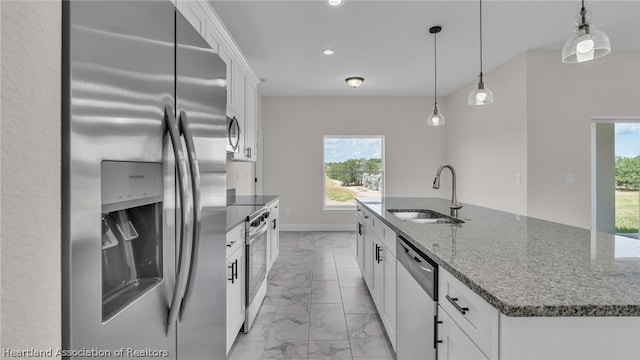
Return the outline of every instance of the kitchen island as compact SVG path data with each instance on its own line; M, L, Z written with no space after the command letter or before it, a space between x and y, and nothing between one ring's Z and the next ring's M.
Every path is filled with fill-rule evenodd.
M439 265L441 274L439 304L447 304L443 292L443 276L451 277L496 310L495 321L491 319L489 345L484 348L478 344L486 358L514 359L519 358L575 358L640 359L640 240L596 232L575 227L466 204L457 215L465 223L455 224L420 224L398 218L387 210L396 209L427 209L449 215L449 200L434 198L388 198L378 199L358 198L358 205L409 242ZM463 329L469 317L463 315L458 322ZM584 350L574 349L581 346Z

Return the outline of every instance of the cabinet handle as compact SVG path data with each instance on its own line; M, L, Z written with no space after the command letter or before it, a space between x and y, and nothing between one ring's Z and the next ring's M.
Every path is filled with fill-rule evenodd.
M275 230L277 226L276 221L278 219L274 219L273 222L273 224L272 229Z
M358 235L363 235L363 233L362 229L363 225L362 224L358 222Z
M366 215L364 216L366 220L367 219L370 217Z
M238 259L235 259L234 264L235 271L233 275L236 280L238 279Z
M231 265L227 267L230 269L231 269L231 275L229 279L227 280L231 281L232 285L235 281L234 272L234 263L236 262L232 263L231 264Z
M438 340L438 324L442 324L443 322L438 320L438 318L436 314L434 317L434 349L437 349L437 344L442 343L444 342L442 340Z
M381 262L380 251L383 249L378 245L376 243L376 262L379 263Z
M460 299L456 298L452 298L448 295L446 295L446 299L460 312L464 315L465 315L468 310L469 312L469 308L467 307L462 307L456 302Z

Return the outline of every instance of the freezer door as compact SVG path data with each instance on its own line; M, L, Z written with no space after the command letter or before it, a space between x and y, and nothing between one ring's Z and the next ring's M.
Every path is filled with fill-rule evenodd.
M195 217L192 262L178 325L178 357L182 359L224 359L226 355L226 231L226 65L179 12L176 17L176 98L177 116L183 136L185 149L190 162L191 178L195 208Z
M174 199L160 199L152 204L131 204L121 207L103 208L105 193L101 191L103 164L109 162L155 164L154 170L163 163L163 149L165 104L174 109L174 78L175 10L170 1L63 1L63 101L62 105L63 161L63 208L62 217L63 239L63 346L70 358L91 357L96 354L114 358L149 357L176 359L176 331L167 334L167 319L175 278L175 236ZM136 172L125 176L123 184L148 176ZM156 251L140 245L143 239L162 248ZM158 225L156 239L145 239L145 234L152 234ZM162 180L162 173L151 169L149 173ZM121 262L127 269L118 270L114 263ZM134 291L138 283L145 285L144 290ZM101 351L97 353L82 353L85 349ZM141 256L158 257L146 262ZM175 186L170 182L165 182L164 187ZM133 289L129 295L119 293ZM147 264L136 267L131 264Z

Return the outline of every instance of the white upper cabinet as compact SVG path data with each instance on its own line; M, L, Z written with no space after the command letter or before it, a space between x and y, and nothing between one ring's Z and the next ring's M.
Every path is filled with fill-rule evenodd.
M256 150L257 90L258 78L252 70L241 51L208 1L178 0L174 2L177 8L218 54L227 65L227 116L237 118L240 129L240 140L237 153L233 155L233 160L246 161L256 161L257 155Z
M195 1L182 1L178 0L178 9L182 14L197 31L202 35L205 31L206 15L203 7L201 2Z

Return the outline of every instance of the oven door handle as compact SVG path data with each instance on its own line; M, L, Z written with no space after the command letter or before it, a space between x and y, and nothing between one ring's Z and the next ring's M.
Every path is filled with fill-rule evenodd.
M250 244L256 239L267 232L269 227L267 222L264 222L255 233L249 235L247 241L248 244Z

